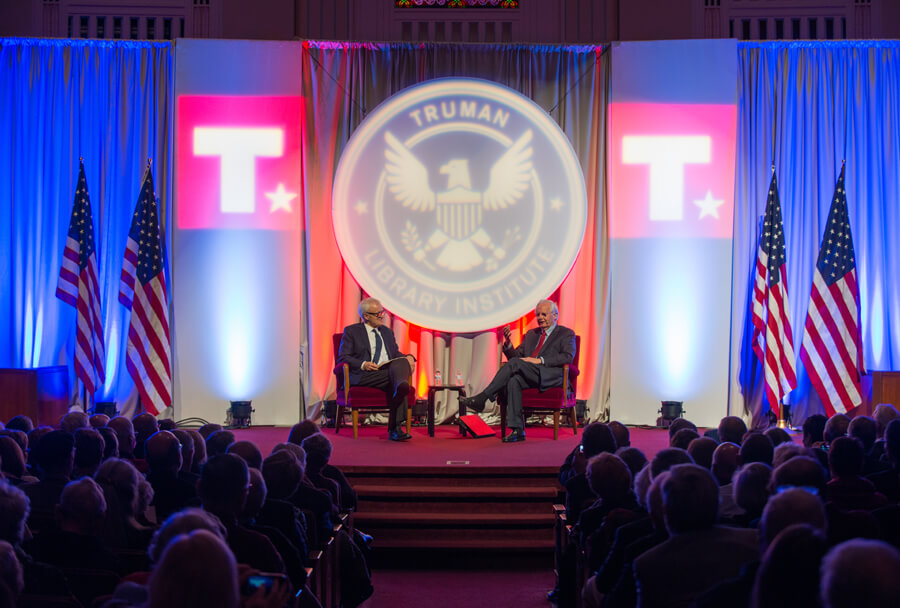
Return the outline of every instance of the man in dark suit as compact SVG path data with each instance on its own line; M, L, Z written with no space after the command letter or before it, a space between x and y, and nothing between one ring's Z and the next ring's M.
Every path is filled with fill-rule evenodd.
M360 302L358 310L361 322L344 328L337 362L349 364L351 385L382 389L390 396L392 409L389 418L389 439L393 441L404 441L412 438L403 428L407 411L406 400L410 389L409 380L415 358L400 352L392 330L383 324L386 311L376 298L367 298Z
M558 307L553 301L540 300L535 308L535 315L538 327L527 332L520 346L514 349L510 341L511 333L508 327L504 327L503 351L509 362L502 366L488 386L480 393L470 398L461 399L461 404L467 408L483 412L486 401L495 399L503 390L506 394L508 425L512 432L501 440L506 443L525 441L522 401L522 390L526 388L538 388L542 390L562 386L563 376L562 366L573 363L575 355L575 334L571 329L558 325Z

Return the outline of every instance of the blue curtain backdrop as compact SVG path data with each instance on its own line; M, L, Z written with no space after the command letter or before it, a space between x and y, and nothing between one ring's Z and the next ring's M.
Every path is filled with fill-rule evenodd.
M861 302L861 324L867 370L897 370L900 357L900 250L894 240L900 220L900 42L846 41L840 42L776 42L739 44L739 95L733 271L732 357L745 407L757 418L767 411L761 370L749 347L752 326L749 320L752 270L756 255L759 218L763 215L772 164L776 168L784 219L791 316L799 385L789 396L795 424L824 410L799 357L813 274L834 188L843 162L846 158L846 191L856 255ZM741 399L732 391L732 410Z
M20 39L0 39L0 329L0 367L27 368L63 364L70 365L70 386L75 387L71 364L74 346L75 310L54 296L77 181L79 156L84 161L93 214L107 354L107 379L96 399L126 401L134 386L124 364L128 317L117 296L125 244L147 159L152 157L155 182L163 211L161 222L168 227L168 211L171 198L171 166L174 65L172 44L168 42L122 42Z

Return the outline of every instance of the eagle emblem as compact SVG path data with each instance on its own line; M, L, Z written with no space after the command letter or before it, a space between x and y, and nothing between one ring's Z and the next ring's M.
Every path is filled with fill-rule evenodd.
M452 158L440 167L440 174L448 176L446 189L437 192L430 187L427 167L396 137L389 131L385 132L386 181L390 192L399 203L413 211L435 214L436 229L413 250L413 258L419 262L428 259L446 270L462 272L485 263L486 256L495 263L507 256L504 244L497 244L482 226L483 213L506 208L516 204L527 193L533 178L533 165L532 130L528 129L494 162L490 170L488 187L482 191L473 189L467 158Z

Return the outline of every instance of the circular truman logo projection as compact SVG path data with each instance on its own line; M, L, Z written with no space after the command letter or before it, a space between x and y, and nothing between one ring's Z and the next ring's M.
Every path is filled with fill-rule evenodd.
M332 214L335 236L345 262L358 283L394 314L423 327L452 332L472 332L496 327L524 315L560 285L573 265L582 241L586 222L587 200L581 167L565 134L543 109L529 99L508 88L483 80L449 78L429 81L402 91L378 106L353 134L342 156L335 177Z

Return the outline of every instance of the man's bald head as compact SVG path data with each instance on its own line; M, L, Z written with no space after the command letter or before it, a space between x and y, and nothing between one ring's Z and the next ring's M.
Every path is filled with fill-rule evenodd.
M167 471L171 473L177 473L180 469L182 464L181 447L180 443L173 433L169 431L159 431L146 440L146 458L151 471Z
M122 458L131 458L134 456L135 438L135 432L131 420L123 416L116 416L109 421L107 426L115 431L118 437L119 445L119 453Z
M730 442L725 442L719 444L713 453L712 466L711 471L720 485L725 485L730 483L732 477L739 464L740 448L737 444Z

